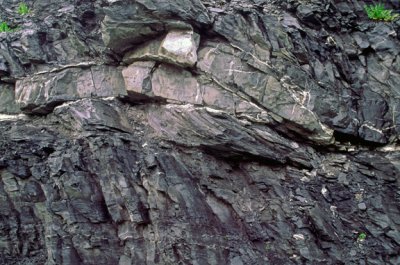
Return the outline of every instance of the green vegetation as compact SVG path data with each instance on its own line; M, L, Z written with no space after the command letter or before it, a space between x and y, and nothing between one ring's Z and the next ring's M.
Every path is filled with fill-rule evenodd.
M12 30L8 25L6 22L0 22L0 32L11 32Z
M392 14L393 10L389 10L385 8L384 4L380 3L376 4L370 5L367 5L364 7L367 14L369 18L373 20L386 21L386 22L393 21L399 17L399 14Z
M30 11L29 7L24 3L23 2L19 4L18 9L18 13L23 16L24 15L28 14Z
M11 28L8 24L8 23L4 21L0 21L0 33L3 32L14 32L20 29L20 27ZM30 14L30 10L26 3L22 2L21 2L18 7L18 9L17 11L19 15L23 16L28 14L29 12Z
M361 242L365 240L367 236L368 235L364 232L360 232L358 235L357 240L359 242Z

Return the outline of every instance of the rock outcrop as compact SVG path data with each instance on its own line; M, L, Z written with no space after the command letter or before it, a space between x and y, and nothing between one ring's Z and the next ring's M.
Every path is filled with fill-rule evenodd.
M400 19L389 23L370 21L363 10L364 1L243 0L239 1L180 0L172 1L149 0L29 1L29 14L18 14L16 1L0 0L0 14L14 30L0 35L0 264L90 264L103 265L158 264L273 265L292 264L400 264ZM396 1L387 1L386 6L397 11L400 7Z

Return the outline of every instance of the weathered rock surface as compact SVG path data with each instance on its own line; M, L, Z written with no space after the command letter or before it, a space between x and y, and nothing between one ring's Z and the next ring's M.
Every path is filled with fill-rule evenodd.
M14 86L10 84L2 83L0 85L0 113L12 114L20 112L20 110L18 104L16 103L14 90Z
M362 1L243 0L239 1L180 0L174 1L133 0L53 1L38 0L27 2L31 10L27 16L18 14L16 1L0 0L0 15L17 31L0 34L0 264L94 264L98 265L167 264L263 265L268 264L400 264L400 20L388 23L369 21L364 13ZM400 6L394 1L387 1L386 7L398 10Z
M151 41L134 50L127 53L123 58L123 62L129 64L135 61L145 60L149 60L168 63L183 67L193 67L197 61L197 51L199 43L199 36L191 30L171 30L162 40L156 41Z
M48 113L58 104L83 98L97 97L126 96L126 92L121 72L118 68L105 66L94 66L87 69L75 68L68 68L64 70L50 72L40 73L31 77L27 77L17 81L15 87L15 93L16 101L24 112L29 113Z

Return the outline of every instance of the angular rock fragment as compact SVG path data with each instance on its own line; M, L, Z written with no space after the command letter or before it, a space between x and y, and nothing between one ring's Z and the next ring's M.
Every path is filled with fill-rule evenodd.
M145 1L141 0L134 3L129 2L117 1L111 2L109 7L104 8L106 16L102 22L101 33L102 31L102 38L106 46L119 53L125 52L130 48L145 41L163 34L169 29L184 25L187 28L193 21L197 26L202 26L212 24L207 10L201 1L197 0L161 1Z
M15 95L14 86L9 84L4 83L0 83L0 113L9 114L13 114L21 112L18 106L15 101Z
M199 40L199 36L191 31L185 31L173 30L168 33L164 39L161 44L160 51L160 55L163 57L168 58L169 61L176 62L176 64L189 67L193 66L197 61L197 51Z
M137 100L144 99L148 96L155 95L152 92L152 86L151 81L152 71L156 68L154 68L156 63L152 61L139 61L131 64L127 67L122 70L122 74L124 79L125 85L126 91L127 89L128 98L132 100Z
M168 63L183 67L192 67L197 61L197 50L199 42L199 35L193 32L193 30L179 30L175 29L168 32L164 38L149 42L144 44L138 48L131 51L126 54L123 59L124 63L130 64L135 61L142 60L151 60Z
M104 11L107 13L102 22L101 27L102 38L106 46L116 52L123 52L127 50L131 47L136 44L142 43L144 38L145 39L153 38L160 34L164 31L163 23L157 19L146 16L146 10L138 5L126 4L117 3Z
M38 34L35 30L29 29L23 31L19 40L15 41L11 43L11 47L21 63L23 64L36 63L42 63L46 61L46 53L42 49L42 45L40 42L40 38Z

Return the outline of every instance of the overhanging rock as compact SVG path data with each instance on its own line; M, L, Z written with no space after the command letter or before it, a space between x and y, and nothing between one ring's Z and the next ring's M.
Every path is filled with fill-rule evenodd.
M124 56L123 61L124 63L129 64L135 61L152 60L160 62L164 62L183 67L193 67L197 61L197 51L200 39L198 34L190 30L183 30L175 29L168 32L164 38L148 42L129 52Z

